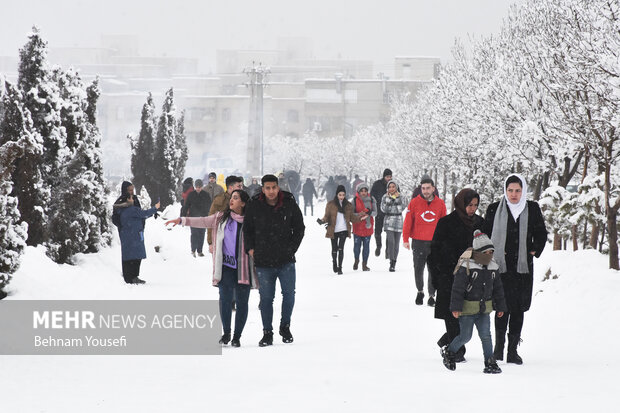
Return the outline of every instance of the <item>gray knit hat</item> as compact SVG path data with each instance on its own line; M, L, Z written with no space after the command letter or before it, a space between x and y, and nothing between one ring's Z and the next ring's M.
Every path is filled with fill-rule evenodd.
M367 183L363 182L362 182L358 184L356 188L356 191L359 192L363 189L369 190L369 187Z
M477 252L483 252L490 249L495 250L494 246L492 242L487 235L479 230L475 230L474 232L473 245L473 249Z

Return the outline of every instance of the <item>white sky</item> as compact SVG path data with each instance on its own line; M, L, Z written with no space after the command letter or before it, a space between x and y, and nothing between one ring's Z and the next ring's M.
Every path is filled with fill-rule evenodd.
M333 58L337 57L373 60L377 65L377 71L393 62L393 57L397 55L440 56L444 61L450 58L450 50L456 37L465 38L470 34L487 35L498 31L511 3L516 0L315 0L304 2L293 0L167 0L104 0L100 1L78 0L0 0L0 55L16 55L32 25L38 25L51 48L68 46L98 47L101 34L139 34L141 55L162 55L204 58L214 68L215 49L275 49L277 36L303 36L313 39L315 58Z

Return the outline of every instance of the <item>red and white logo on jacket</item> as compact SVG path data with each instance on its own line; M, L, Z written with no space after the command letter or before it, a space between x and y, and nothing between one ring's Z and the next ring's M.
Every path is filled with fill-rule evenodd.
M430 210L428 210L419 215L424 221L430 223L435 221L436 219L436 213Z

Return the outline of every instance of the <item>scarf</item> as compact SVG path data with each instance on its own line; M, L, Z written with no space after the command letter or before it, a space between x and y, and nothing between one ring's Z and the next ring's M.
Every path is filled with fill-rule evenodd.
M368 212L368 217L364 220L366 229L372 228L371 217L374 211L373 204L374 199L369 195L362 197L358 191L357 196L357 204L359 211L357 212ZM365 209L361 208L362 204Z
M494 258L499 266L500 273L507 273L505 253L505 249L507 233L508 215L509 206L505 196L499 203L494 219L491 239L495 248ZM515 220L520 219L519 224L519 232L517 273L523 274L527 274L529 271L527 259L527 246L528 208L523 208L520 216L512 216ZM525 200L525 192L521 198Z
M454 201L455 205L455 209L460 219L464 223L468 230L473 231L474 217L467 214L466 208L473 199L476 198L479 200L480 198L477 192L469 188L462 189L456 196Z
M522 188L522 195L520 200L517 204L513 204L509 202L506 192L506 185L504 182L504 198L506 199L508 206L512 213L513 219L514 217L515 222L521 213L525 208L527 204L526 196L528 188L527 189L527 184L523 176L515 173L506 178L506 182L510 176L515 176L520 179Z

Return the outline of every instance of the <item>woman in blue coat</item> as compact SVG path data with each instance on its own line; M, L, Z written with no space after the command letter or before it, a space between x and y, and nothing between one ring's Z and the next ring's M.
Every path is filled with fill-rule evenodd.
M131 284L144 284L146 281L139 279L141 260L146 258L146 252L144 242L144 220L149 217L155 214L160 205L159 201L154 207L147 210L143 210L134 204L134 197L133 193L129 193L125 202L119 204L115 204L120 216L120 223L119 232L122 252L123 276L126 283Z

